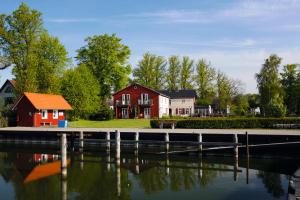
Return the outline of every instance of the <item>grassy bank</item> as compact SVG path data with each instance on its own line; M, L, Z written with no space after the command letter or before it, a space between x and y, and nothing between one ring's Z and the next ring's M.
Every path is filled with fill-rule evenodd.
M103 121L99 121L81 120L77 121L69 122L69 127L73 127L96 128L150 128L150 120L146 119L113 119L115 120Z

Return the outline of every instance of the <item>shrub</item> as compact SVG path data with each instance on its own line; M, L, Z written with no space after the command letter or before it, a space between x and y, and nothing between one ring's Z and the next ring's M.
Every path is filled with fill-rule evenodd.
M100 121L111 120L113 117L113 110L112 110L107 106L102 106L100 110L97 113L90 115L89 119L91 120Z
M202 118L186 119L176 120L176 128L184 128L205 129L219 129L242 128L300 128L300 118L257 118L251 118ZM152 128L159 128L159 123L164 120L150 120L150 124Z

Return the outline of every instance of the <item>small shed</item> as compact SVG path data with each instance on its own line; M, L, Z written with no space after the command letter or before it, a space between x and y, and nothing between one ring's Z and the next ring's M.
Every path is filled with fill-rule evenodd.
M72 110L72 108L66 100L60 95L34 93L33 93L25 92L18 100L12 108L17 111L17 116L16 118L17 122L17 126L36 127L49 125L47 126L57 126L59 120L65 120L65 110Z

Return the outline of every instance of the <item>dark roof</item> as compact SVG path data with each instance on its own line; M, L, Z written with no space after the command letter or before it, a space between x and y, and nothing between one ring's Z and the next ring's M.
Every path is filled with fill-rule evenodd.
M157 90L152 89L148 87L142 85L138 83L131 83L131 84L124 88L120 90L113 94L113 96L121 92L126 89L135 85L137 85L147 89L154 92L158 94L169 98L169 96L164 93L161 92Z
M16 84L15 80L11 80L7 79L3 85L1 86L0 91L1 92L4 88L6 84L10 84L13 88L15 88L15 84Z
M159 90L159 92L164 94L168 96L172 99L185 98L196 98L197 96L196 91L194 90Z

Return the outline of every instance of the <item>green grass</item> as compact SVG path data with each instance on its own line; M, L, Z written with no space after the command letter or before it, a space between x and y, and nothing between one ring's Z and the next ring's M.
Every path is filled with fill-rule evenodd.
M113 119L115 120L103 121L99 121L81 120L69 122L69 127L92 128L150 128L150 120L148 119Z

